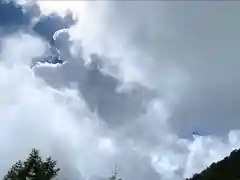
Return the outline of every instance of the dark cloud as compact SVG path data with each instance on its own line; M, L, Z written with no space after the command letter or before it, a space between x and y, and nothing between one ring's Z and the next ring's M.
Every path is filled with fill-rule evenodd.
M63 17L60 16L54 13L46 16L42 16L33 28L33 30L45 38L46 38L46 40L50 41L51 44L52 40L52 37L56 31L60 30L61 29L66 28L66 29L73 25L75 22L71 13L69 12L68 14Z
M117 92L117 89L121 82L117 79L109 75L103 73L98 65L93 64L98 63L102 60L96 55L92 55L92 62L86 66L83 59L73 59L69 58L66 64L63 65L58 68L45 68L40 66L35 69L36 74L42 77L51 85L56 88L69 87L74 83L78 88L80 93L93 112L95 111L110 125L117 125L131 121L144 113L145 103L149 101L151 96L150 90L143 87L139 86L134 87L134 89L128 92Z
M23 5L19 5L14 1L5 1L1 0L0 3L0 28L2 32L14 32L18 30L28 29L29 32L31 29L32 21L34 18L38 18L33 27L32 27L34 32L35 32L44 38L51 43L53 34L59 29L68 28L73 25L76 21L77 20L74 20L71 12L67 13L64 17L62 17L54 13L53 13L49 15L45 15L41 14L39 6L34 1L30 1L30 2Z
M170 77L175 80L174 85L168 92L175 91L173 93L181 99L180 103L174 107L171 113L170 123L173 129L181 136L185 137L189 135L194 131L199 131L203 134L223 134L232 129L239 128L240 125L238 120L240 116L237 110L240 104L239 98L239 73L238 69L239 65L239 52L238 45L240 41L239 34L240 27L238 22L240 2L218 2L214 1L208 2L156 2L151 3L147 2L113 2L109 3L108 11L104 17L104 32L110 36L117 36L122 43L127 42L126 55L128 51L136 51L143 58L137 61L133 61L135 67L140 67L141 72L144 72L148 82L152 81L155 85L160 84L156 91L164 93L162 87L166 87L165 81ZM181 82L177 84L182 75L181 72L187 76L182 78L190 82L188 85ZM185 95L178 92L180 87L186 87L186 91ZM153 62L144 59L144 55L150 56L153 60ZM149 69L145 64L150 64Z
M77 86L81 95L89 106L92 111L96 111L109 125L114 126L125 122L130 121L143 114L145 109L145 104L150 100L152 95L148 89L138 85L132 90L128 92L117 92L117 88L121 85L121 81L114 77L103 73L101 69L103 68L104 58L96 54L90 54L90 63L86 65L81 53L74 57L70 54L71 45L74 43L70 41L68 31L61 31L54 39L51 44L53 45L50 54L53 54L53 58L49 56L45 57L50 59L45 62L59 62L64 61L68 63L55 69L50 68L36 68L35 73L43 78L51 85L56 88L70 87L73 83ZM49 33L49 26L46 26L46 29ZM41 57L40 57L40 61L46 59ZM48 23L45 25L52 24L53 23ZM79 48L81 48L80 44Z
M18 26L26 25L30 23L31 19L31 17L23 12L23 8L19 5L17 5L14 1L6 2L1 1L0 4L0 24L1 28L11 28L15 27L21 28Z

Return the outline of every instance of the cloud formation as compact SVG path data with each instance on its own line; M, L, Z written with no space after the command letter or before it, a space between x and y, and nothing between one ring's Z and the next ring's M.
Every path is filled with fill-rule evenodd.
M7 19L0 19L1 39L0 67L1 71L0 84L3 93L0 97L1 125L1 153L0 175L4 174L12 163L25 156L33 147L38 148L46 155L52 155L58 160L62 170L61 178L98 180L111 174L112 167L116 164L123 179L181 180L201 170L212 162L225 156L233 149L239 147L239 117L238 108L239 104L238 53L238 20L240 4L236 2L169 2L163 1L147 2L112 2L103 1L87 2L76 15L76 3L73 11L66 14L44 13L44 7L32 1L23 3L1 1L0 6Z

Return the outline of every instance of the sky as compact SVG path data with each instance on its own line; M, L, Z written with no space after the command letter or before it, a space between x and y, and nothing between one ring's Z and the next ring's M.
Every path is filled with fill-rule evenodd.
M240 30L239 20L240 14L240 2L234 1L91 1L50 1L28 0L0 0L0 91L0 137L0 176L4 175L13 163L27 156L32 148L38 148L44 157L51 155L61 168L60 179L83 180L101 180L110 176L117 165L119 175L125 180L137 179L142 180L182 180L204 169L213 162L221 159L240 146L240 114L238 110L240 106L239 54Z

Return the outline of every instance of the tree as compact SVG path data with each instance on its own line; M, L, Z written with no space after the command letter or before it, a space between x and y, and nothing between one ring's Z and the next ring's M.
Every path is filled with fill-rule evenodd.
M111 180L123 180L120 178L118 178L116 173L115 173L108 179Z
M26 160L24 162L20 161L13 165L6 175L5 174L4 180L51 180L55 178L60 170L59 168L56 168L56 161L52 160L49 156L44 162L42 159L39 155L39 151L35 149L33 149Z
M117 173L117 167L115 164L114 170L112 176L109 177L109 180L123 180L120 178L118 178Z
M212 163L211 165L200 173L196 174L192 175L194 176L185 180L236 180L240 179L240 173L239 169L240 165L240 150L233 150L228 157L226 157L220 161Z

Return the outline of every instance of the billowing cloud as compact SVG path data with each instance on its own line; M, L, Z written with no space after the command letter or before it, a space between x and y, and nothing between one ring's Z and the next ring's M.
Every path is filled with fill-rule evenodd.
M78 25L72 28L71 35L76 38L81 38L86 49L85 53L89 53L90 49L101 54L107 54L114 59L107 62L114 64L117 71L110 71L128 82L139 82L157 91L160 95L167 96L171 99L177 100L181 99L181 105L175 106L170 119L171 124L181 135L185 136L195 129L196 131L200 131L204 134L224 133L238 126L238 116L237 109L238 105L237 92L239 82L237 77L238 57L237 43L238 41L238 31L239 27L237 22L239 3L215 2L119 2L109 2L96 8L95 3L89 10L89 14L93 8L100 10L93 15L85 16L91 19L88 24L87 18L79 21ZM81 31L84 34L76 33Z
M238 21L240 4L236 2L173 2L159 1L151 2L145 1L133 2L99 1L75 3L68 2L68 13L63 13L64 5L53 8L54 2L50 3L51 7L45 3L31 2L1 2L0 6L7 17L7 21L0 19L1 39L0 70L1 68L0 85L3 93L0 97L1 127L1 153L0 175L4 174L12 163L25 156L33 147L39 148L44 155L53 155L59 162L62 169L60 178L81 179L101 179L111 174L112 167L116 164L123 179L181 180L201 170L212 162L225 156L233 149L239 147L238 98L239 94L238 65Z

